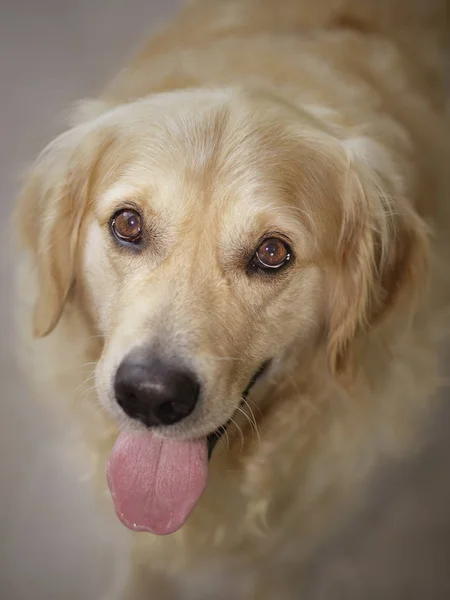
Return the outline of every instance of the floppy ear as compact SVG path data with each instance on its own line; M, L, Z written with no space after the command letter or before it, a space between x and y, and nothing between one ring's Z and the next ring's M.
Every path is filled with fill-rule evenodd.
M328 337L328 357L330 369L333 375L347 382L352 380L356 353L354 342L361 335L368 335L372 329L395 310L402 311L404 316L409 318L413 315L420 294L426 286L429 245L428 240L428 228L405 197L400 180L394 177L390 178L387 172L394 167L392 162L385 171L375 171L369 163L350 159L344 185L341 234L336 255L336 270L331 292L331 312Z
M33 326L35 337L42 337L51 332L56 325L62 313L74 280L74 266L79 230L89 194L90 181L95 155L99 150L99 146L94 137L88 134L87 126L80 126L63 134L51 143L41 154L32 170L25 187L21 195L15 217L21 239L33 256L37 268L38 284L38 293L34 310Z

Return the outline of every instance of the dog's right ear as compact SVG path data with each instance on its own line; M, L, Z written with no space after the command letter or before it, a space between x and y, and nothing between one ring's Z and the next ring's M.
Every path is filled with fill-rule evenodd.
M93 171L107 140L88 125L80 125L63 134L47 146L39 157L31 171L24 189L20 197L15 219L21 241L31 253L37 271L38 285L38 293L34 309L33 326L35 337L42 337L50 333L59 321L74 281L76 251L81 222L88 202Z

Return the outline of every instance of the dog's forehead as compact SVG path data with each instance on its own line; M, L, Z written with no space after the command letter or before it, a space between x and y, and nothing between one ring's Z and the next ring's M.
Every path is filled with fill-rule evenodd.
M268 155L268 147L258 143L259 132L251 132L242 138L237 131L225 132L226 125L211 116L210 120L196 122L173 120L158 124L147 132L119 138L108 150L109 156L102 159L103 171L98 178L99 184L96 191L97 201L100 210L107 209L116 202L133 201L151 206L153 211L163 214L174 211L180 218L185 211L203 213L238 206L240 210L252 211L258 208L258 202L274 194L280 171L274 168L274 162Z
M219 176L223 179L240 177L243 169L248 172L257 168L264 172L270 154L279 156L283 150L284 140L281 126L277 126L278 132L274 133L274 124L267 121L267 116L239 105L238 109L231 100L219 102L214 96L214 101L199 103L191 98L187 105L169 103L165 106L154 102L142 102L111 111L109 115L98 120L97 127L99 135L103 136L107 131L114 139L114 143L109 144L104 168L109 179L117 180L117 171L121 170L127 180L140 178L142 184L146 181L162 184L167 181L185 183L196 178L204 185Z

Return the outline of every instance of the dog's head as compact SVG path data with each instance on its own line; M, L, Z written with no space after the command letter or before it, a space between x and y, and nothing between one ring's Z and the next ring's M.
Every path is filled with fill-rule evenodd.
M333 135L313 117L259 96L230 90L172 93L116 107L64 133L43 152L32 174L19 209L19 224L37 263L40 287L34 317L35 334L43 337L56 326L69 299L80 307L93 330L104 338L104 348L97 366L97 392L102 405L117 419L122 430L151 428L159 444L169 444L173 473L180 446L199 463L204 451L189 444L223 427L234 414L254 380L269 364L277 368L289 353L296 352L300 359L322 351L327 354L330 371L335 378L348 376L354 362L352 345L403 298L411 300L420 286L426 261L426 234L422 223L406 202L392 164L384 163L377 145L364 140L348 142ZM127 453L139 462L143 445L127 442L117 451L123 464ZM152 528L172 531L181 521L172 516L174 525Z

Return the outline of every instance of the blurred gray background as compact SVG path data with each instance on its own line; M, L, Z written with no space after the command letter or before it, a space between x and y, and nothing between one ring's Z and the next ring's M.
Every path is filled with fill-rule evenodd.
M63 115L69 104L84 96L95 94L140 42L146 32L177 8L177 0L5 0L0 5L0 179L1 183L0 316L0 598L4 600L97 600L115 577L120 578L123 561L120 546L114 543L116 530L111 530L94 510L88 487L82 484L83 474L59 455L61 433L42 410L34 405L15 364L11 310L14 259L8 222L22 171L38 152L63 126ZM370 502L347 528L308 566L309 588L301 600L450 600L450 410L446 402L430 427L430 446L407 464L393 465L375 485Z

